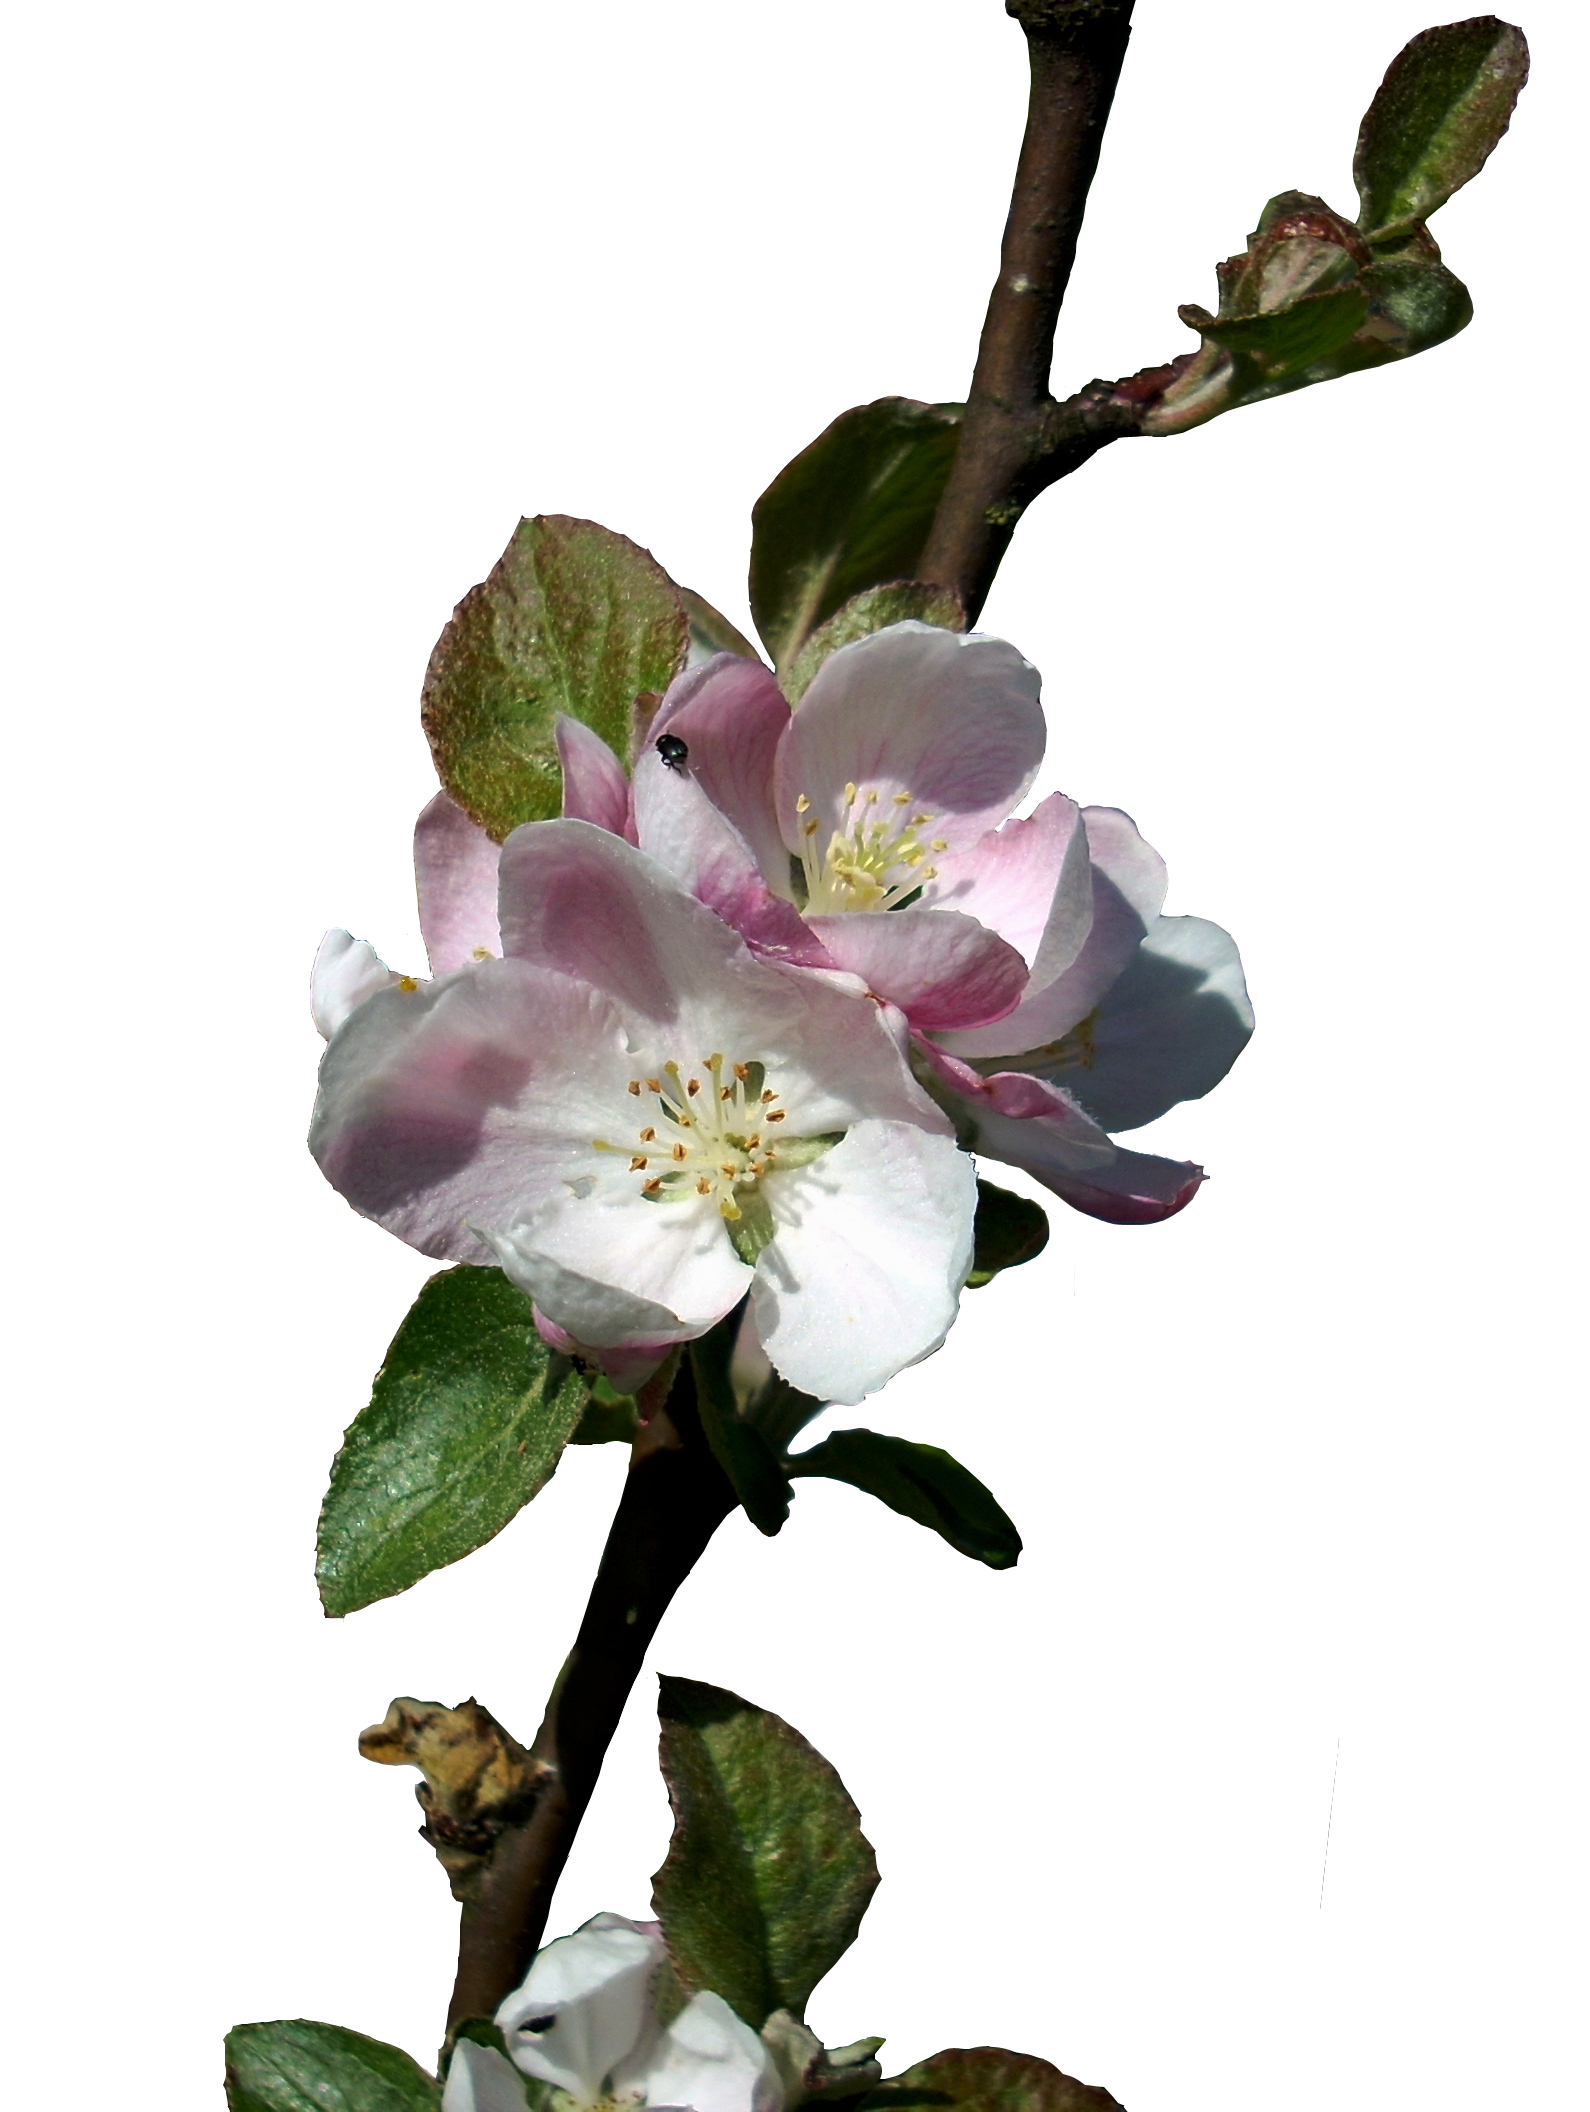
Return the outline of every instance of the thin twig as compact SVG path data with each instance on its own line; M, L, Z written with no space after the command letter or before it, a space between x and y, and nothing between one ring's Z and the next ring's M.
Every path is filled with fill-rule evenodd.
M1128 40L1133 0L1005 0L1028 38L1031 73L1029 109L1002 246L1000 270L988 306L955 462L917 571L922 579L959 590L974 620L1023 508L1047 485L1070 473L1110 440L1139 430L1144 399L1118 392L1129 385L1096 383L1061 405L1048 392L1056 322L1068 283L1087 198Z
M670 1601L735 1503L734 1491L705 1444L698 1421L690 1361L684 1359L665 1411L680 1441L638 1454L630 1469L573 1650L557 1681L532 1753L555 1770L525 1822L504 1831L462 1911L458 1971L449 2014L449 2032L465 2018L490 2015L525 1976L543 1934L553 1893L598 1778L602 1762L653 1636Z

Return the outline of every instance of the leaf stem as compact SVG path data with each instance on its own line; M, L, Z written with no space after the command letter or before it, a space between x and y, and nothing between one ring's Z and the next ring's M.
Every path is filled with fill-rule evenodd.
M573 1649L556 1682L531 1752L555 1771L524 1822L504 1831L462 1909L458 1971L449 2012L448 2033L466 2017L489 2016L526 1975L544 1931L552 1895L597 1781L602 1762L662 1615L724 1518L735 1506L735 1494L701 1434L691 1362L683 1358L664 1413L678 1441L637 1447Z
M1056 323L1071 272L1084 211L1129 36L1133 0L1005 0L1027 36L1031 69L1030 103L1002 245L1000 271L991 294L954 465L917 571L923 580L959 591L974 622L1021 513L1041 489L1077 468L1108 441L1139 429L1142 402L1100 381L1061 405L1048 392Z

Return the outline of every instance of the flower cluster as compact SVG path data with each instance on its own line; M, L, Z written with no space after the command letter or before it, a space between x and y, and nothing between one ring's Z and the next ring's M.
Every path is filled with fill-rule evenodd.
M357 1208L431 1256L500 1266L532 1299L547 1339L591 1356L627 1385L746 1298L760 1344L789 1383L824 1400L854 1404L944 1341L971 1265L975 1153L1022 1167L1075 1208L1116 1223L1152 1223L1184 1207L1204 1177L1198 1166L1120 1149L1112 1139L1217 1083L1252 1030L1239 959L1228 934L1199 918L1162 916L1165 868L1125 814L1052 795L1017 819L1046 743L1037 672L1006 642L904 622L832 654L793 712L768 669L724 653L678 678L638 742L632 772L583 724L559 721L565 818L517 828L500 849L441 793L419 818L414 855L432 981L399 976L343 931L324 940L313 977L314 1016L329 1039L310 1144L326 1176Z

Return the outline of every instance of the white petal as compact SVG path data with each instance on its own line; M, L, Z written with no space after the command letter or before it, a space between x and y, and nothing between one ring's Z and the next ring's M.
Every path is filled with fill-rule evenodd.
M495 2015L513 2060L522 2071L569 2092L581 2105L592 2106L600 2099L608 2074L648 2044L652 2029L651 1991L665 1951L655 1924L637 1924L615 1915L601 1914L570 1936L555 1940L540 1952L521 1988L504 2000Z
M752 1296L754 1325L771 1361L791 1384L825 1401L851 1406L941 1345L956 1315L959 1293L971 1266L975 1179L971 1160L950 1139L895 1122L865 1121L852 1128L839 1145L803 1170L770 1178L766 1190L778 1231L759 1261Z
M1105 996L1088 1031L1084 1059L1076 1068L1040 1071L1064 1084L1110 1132L1134 1129L1156 1119L1178 1102L1204 1097L1225 1076L1253 1033L1254 1020L1235 943L1221 927L1197 917L1161 917L1153 924L1131 963Z
M440 2112L525 2112L527 2100L523 2078L496 2049L461 2039L454 2049L443 2094Z
M377 991L392 987L399 979L365 941L357 940L344 930L327 931L316 953L311 976L311 1012L317 1029L328 1041L360 1005Z
M688 2112L778 2112L783 2095L773 2058L759 2036L714 1992L698 1993L665 2033L661 2046L641 2077L650 2108L688 2108Z
M750 1286L750 1270L735 1256L715 1201L706 1198L654 1204L640 1193L638 1176L632 1183L603 1188L582 1197L568 1192L551 1197L536 1214L491 1241L507 1274L556 1324L578 1340L599 1349L637 1342L659 1343L695 1338L736 1305Z

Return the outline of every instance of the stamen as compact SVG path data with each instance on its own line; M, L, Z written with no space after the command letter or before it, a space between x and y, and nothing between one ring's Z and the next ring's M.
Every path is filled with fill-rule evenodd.
M911 803L911 793L903 791L893 795L893 803L897 805L907 805Z
M656 1141L656 1131L654 1127L646 1127L639 1132L639 1141L649 1143Z
M399 978L398 988L405 993L413 993L419 988L418 981L414 978L406 975Z
M688 1081L687 1088L688 1094L693 1097L699 1094L701 1087L699 1079L693 1077Z
M811 804L810 798L806 794L802 793L797 796L796 807L797 813L803 814L809 811Z
M686 1146L682 1143L675 1143L672 1148L671 1155L674 1161L681 1162L685 1160L688 1155Z
M663 1185L661 1177L654 1177L643 1184L642 1193L646 1195L652 1195L658 1193Z
M636 1156L631 1159L629 1171L646 1170L648 1166L648 1159L644 1156Z
M639 1097L642 1088L639 1080L630 1080L627 1089L631 1095Z

